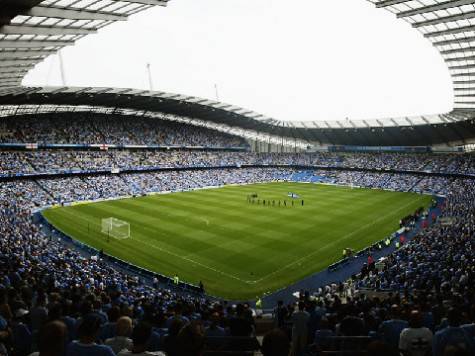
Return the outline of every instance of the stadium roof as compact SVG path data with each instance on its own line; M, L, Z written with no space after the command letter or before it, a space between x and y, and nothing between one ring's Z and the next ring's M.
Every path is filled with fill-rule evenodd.
M453 80L455 102L454 109L475 109L475 1L471 0L411 0L407 1L401 0L369 0L379 8L383 8L394 13L398 17L410 23L412 27L421 32L439 51L447 65Z
M157 5L165 6L169 0L0 0L0 88L19 86L26 73L45 58L66 46L72 45L79 39L89 34L95 33L101 28L117 21L124 21L130 15Z
M470 137L475 137L475 132L460 129L444 132L430 132L431 127L453 127L473 122L475 103L475 0L369 0L377 6L392 12L409 23L426 37L439 51L446 62L453 79L455 99L454 110L449 113L408 117L353 120L290 122L276 120L236 106L205 99L176 94L130 89L96 88L37 88L21 87L21 82L25 74L35 65L51 54L83 37L113 22L126 20L128 16L156 5L166 5L166 0L0 0L0 106L0 114L4 115L20 105L36 105L48 106L50 111L56 111L59 105L106 108L139 113L161 112L184 116L208 122L262 131L272 135L280 135L310 142L341 144L351 132L379 129L396 133L409 127L429 128L420 144L463 142ZM386 142L382 139L372 140L359 134L360 138L356 137L348 141L360 144L381 144L385 142L408 144L404 137L398 138L391 134ZM329 132L339 132L340 137L332 137Z
M393 127L411 126L433 124L447 124L466 120L468 114L456 111L446 114L378 119L323 121L296 121L290 122L277 120L238 106L203 98L172 93L137 89L93 87L14 87L0 90L0 101L2 105L22 105L26 104L84 106L108 108L130 109L138 113L145 112L158 112L171 113L219 123L226 123L233 126L239 125L250 128L261 125L267 125L279 127L294 127L308 129L320 129L335 128L352 129L356 128ZM5 116L5 112L0 105L0 116Z
M420 146L457 143L462 144L475 137L475 120L470 112L460 113L456 111L448 114L381 120L351 120L332 122L301 122L302 127L292 122L278 121L240 107L207 99L177 94L133 89L78 87L59 87L37 88L20 87L3 90L1 98L0 117L5 116L52 113L83 112L158 117L162 113L168 115L169 119L177 120L182 116L188 123L203 125L246 137L279 143L284 137L288 139L287 144L297 144L301 147L311 143L342 145L380 145Z

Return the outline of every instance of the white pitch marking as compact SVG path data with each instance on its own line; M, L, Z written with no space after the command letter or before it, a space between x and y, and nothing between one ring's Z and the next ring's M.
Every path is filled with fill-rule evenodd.
M141 241L141 243L148 245L159 250L177 258L187 261L205 268L214 272L225 276L239 281L248 284L255 284L255 281L244 280L231 274L222 271L212 267L206 265L202 263L189 258L172 252L159 246L147 242Z
M368 224L364 225L350 233L341 238L334 241L334 242L330 243L315 251L297 260L296 260L289 264L284 266L257 280L253 281L255 283L261 282L267 278L288 268L296 264L299 264L304 260L311 256L312 256L321 251L327 249L332 246L343 240L345 240L352 236L356 233L364 229L369 226L374 225L375 223L384 219L388 216L394 214L394 213L404 209L408 206L414 203L416 201L411 201L411 202L403 206L398 209L379 218ZM418 201L422 199L422 197L417 200Z
M339 239L333 242L326 245L320 249L309 254L282 267L259 279L255 280L244 280L238 277L228 273L206 265L200 262L193 260L186 256L182 256L174 253L156 245L141 241L143 243L158 249L161 251L181 259L195 264L214 272L239 281L248 284L255 284L260 282L275 274L280 272L296 264L301 265L301 262L317 253L330 247L343 240L345 240L352 236L356 233L386 218L386 217L406 208L408 206L414 203L414 201L412 201L407 204L394 211L383 216L377 219L370 223L364 225L350 233ZM417 201L421 200L423 198L419 198Z
M412 200L411 202L394 211L383 216L377 219L372 222L362 226L356 230L333 242L326 245L320 249L309 254L282 267L259 279L251 281L249 280L244 280L231 274L222 271L212 267L206 265L202 263L191 259L186 256L182 256L174 253L156 245L148 243L149 242L139 241L142 243L148 245L177 258L193 263L214 272L239 281L248 284L255 284L260 282L275 274L288 268L296 264L300 265L302 261L329 247L334 245L342 240L346 240L348 237L353 235L357 232L384 219L388 216L405 208L410 205L414 203ZM422 197L417 200L418 201L422 199Z

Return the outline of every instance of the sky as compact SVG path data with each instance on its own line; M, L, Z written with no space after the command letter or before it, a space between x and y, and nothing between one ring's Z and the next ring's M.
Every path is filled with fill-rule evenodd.
M453 98L452 85L447 68L437 50L418 32L392 14L364 0L171 0L167 7L156 7L132 16L129 21L112 24L62 50L67 85L149 89L146 65L150 62L154 89L216 100L215 84L219 100L246 108L276 119L294 121L353 119L397 117L447 112L452 109ZM23 85L62 85L58 56L53 54L25 77Z

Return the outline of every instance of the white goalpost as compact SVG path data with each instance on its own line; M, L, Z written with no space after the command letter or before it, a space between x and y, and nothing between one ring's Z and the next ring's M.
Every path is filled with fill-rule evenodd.
M101 224L101 232L106 235L118 239L125 239L130 237L130 225L128 222L112 217L108 218L103 218Z

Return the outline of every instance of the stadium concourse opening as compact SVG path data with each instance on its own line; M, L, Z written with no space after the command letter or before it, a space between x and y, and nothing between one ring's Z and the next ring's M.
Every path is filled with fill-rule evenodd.
M219 102L217 84L215 100L151 90L86 87L27 87L20 85L28 71L47 57L114 22L169 2L165 0L2 0L0 10L0 354L17 356L136 355L184 356L223 355L305 356L310 355L389 355L420 356L475 355L475 224L474 93L475 1L458 0L370 0L378 8L385 8L421 32L443 56L453 80L454 108L448 113L398 118L309 122L283 122L235 105Z

